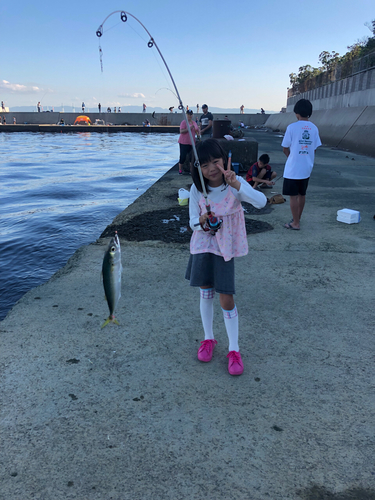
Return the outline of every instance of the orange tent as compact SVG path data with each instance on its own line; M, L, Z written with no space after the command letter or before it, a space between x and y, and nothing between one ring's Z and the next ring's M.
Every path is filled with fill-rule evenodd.
M89 117L83 115L79 115L75 120L74 125L91 125L91 121Z

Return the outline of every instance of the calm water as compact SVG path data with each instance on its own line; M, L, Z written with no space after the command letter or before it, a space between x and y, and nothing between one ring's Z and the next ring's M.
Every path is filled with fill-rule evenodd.
M0 319L4 318L13 305L25 292L49 279L53 273L63 266L74 252L82 245L95 241L116 216L146 190L178 161L177 134L146 134L126 133L110 134L88 133L62 134L0 133L0 197L1 203L0 238Z

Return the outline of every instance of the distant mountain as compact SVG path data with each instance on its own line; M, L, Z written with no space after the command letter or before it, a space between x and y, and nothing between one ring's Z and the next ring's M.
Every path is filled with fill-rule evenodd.
M229 108L209 107L209 111L213 113L228 114L239 114L239 108ZM65 113L74 112L79 113L82 111L80 106L75 107L69 106L55 106L53 110L56 112L67 112ZM37 112L36 106L15 106L9 108L10 112ZM142 106L130 105L132 106L121 106L121 113L142 113ZM165 113L169 113L168 108L155 107L147 106L147 112ZM260 109L245 109L245 114L253 114L260 113ZM95 107L86 107L84 112L97 112L99 108ZM275 111L265 110L267 114L279 113L279 111ZM52 111L52 107L44 107L43 111ZM173 112L180 112L176 106ZM191 108L196 113L196 107L191 107ZM103 113L105 110L103 107L102 109ZM200 112L201 114L201 107Z

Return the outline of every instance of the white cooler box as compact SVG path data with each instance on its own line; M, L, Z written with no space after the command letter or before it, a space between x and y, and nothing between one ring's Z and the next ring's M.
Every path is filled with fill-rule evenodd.
M338 210L337 213L337 221L338 221L349 224L356 223L360 222L360 213L361 212L349 209L344 208L346 209Z

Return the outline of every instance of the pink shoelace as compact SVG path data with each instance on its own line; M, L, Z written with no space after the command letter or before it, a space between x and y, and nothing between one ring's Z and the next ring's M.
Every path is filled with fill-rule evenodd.
M217 343L217 341L213 339L206 339L208 340L201 341L201 346L199 349L200 353L201 352L204 350L205 350L209 353Z
M230 351L227 356L227 358L230 358L231 365L234 365L232 364L237 363L241 365L242 362L241 357L236 351Z

